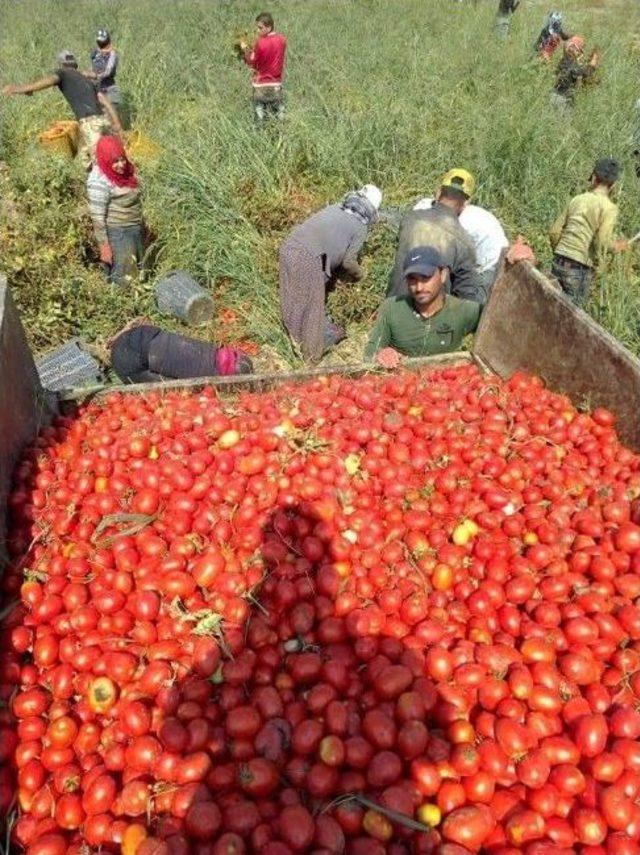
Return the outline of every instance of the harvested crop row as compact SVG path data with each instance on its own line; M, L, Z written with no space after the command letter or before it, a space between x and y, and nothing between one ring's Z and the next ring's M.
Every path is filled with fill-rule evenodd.
M12 561L3 582L7 605L0 657L0 691L9 704L0 717L1 809L9 812L17 779L17 814L12 838L31 855L81 855L88 848L134 855L219 855L223 853L442 853L631 855L640 851L640 713L636 710L640 688L640 528L633 520L640 488L640 459L618 443L611 414L601 409L588 416L529 376L517 375L506 383L466 365L425 375L326 379L223 402L214 393L116 396L89 405L45 430L20 463L10 504Z

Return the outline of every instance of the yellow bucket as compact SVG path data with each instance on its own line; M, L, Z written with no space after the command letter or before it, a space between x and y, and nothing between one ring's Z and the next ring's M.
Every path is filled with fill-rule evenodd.
M125 131L125 146L128 156L133 160L154 160L160 155L160 147L148 137L138 130Z
M79 128L78 122L74 121L59 121L54 123L39 135L39 141L42 146L52 152L59 153L71 159L75 157L78 148Z

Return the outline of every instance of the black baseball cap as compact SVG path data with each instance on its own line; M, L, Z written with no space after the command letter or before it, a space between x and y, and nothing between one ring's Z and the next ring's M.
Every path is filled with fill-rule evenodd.
M447 266L443 257L439 250L431 246L419 246L407 252L404 262L403 269L404 275L418 274L423 276L430 277L440 269Z
M596 161L593 171L593 174L602 181L609 184L613 184L618 180L620 172L620 166L617 160L610 158L601 158Z

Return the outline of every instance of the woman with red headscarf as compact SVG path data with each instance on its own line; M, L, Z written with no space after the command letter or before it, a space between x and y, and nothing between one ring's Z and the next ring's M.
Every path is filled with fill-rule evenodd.
M126 285L139 271L143 256L141 192L133 164L128 160L121 140L114 136L102 136L97 144L95 164L88 177L87 185L89 208L100 253L100 260L110 267L109 281L121 286Z

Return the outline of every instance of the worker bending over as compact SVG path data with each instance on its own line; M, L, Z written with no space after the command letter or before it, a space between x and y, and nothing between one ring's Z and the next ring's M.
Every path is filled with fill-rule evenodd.
M320 360L324 352L344 338L346 333L332 322L325 310L327 291L333 286L338 275L343 271L356 281L364 277L364 271L358 262L358 255L370 228L377 220L383 193L373 185L366 185L358 191L347 194L342 202L328 206L313 215L294 229L280 248L280 299L282 320L291 337L300 347L304 358L313 363Z
M364 354L365 360L369 361L374 358L382 367L395 368L402 356L420 357L451 352L459 349L465 336L476 331L482 307L476 302L457 298L445 292L449 272L446 259L437 247L420 246L411 250L406 254L403 266L403 273L408 295L389 297L381 307L377 321L367 343Z
M476 257L476 275L479 286L482 290L488 296L501 268L502 264L509 242L499 220L489 211L479 206L467 202L458 218L460 224L472 241ZM434 199L424 198L415 204L414 210L427 210L433 206Z
M535 50L539 57L546 61L550 61L561 41L566 41L571 38L571 34L564 29L563 24L563 17L561 13L553 10L549 14L535 44Z
M476 255L472 241L459 222L459 217L475 189L475 181L472 175L464 169L451 169L442 179L433 204L430 208L413 210L406 214L401 222L394 267L388 292L388 296L404 296L408 293L404 265L408 252L419 247L430 246L438 249L444 259L450 281L446 286L454 296L475 301L482 304L486 301L487 293L477 274Z
M600 63L600 54L594 50L586 63L582 61L585 47L585 40L580 36L574 36L565 43L564 54L557 68L555 85L552 95L552 102L563 111L569 109L574 105L577 88L592 78Z
M78 157L86 168L90 168L95 156L95 147L101 135L110 131L110 123L115 133L122 135L122 127L118 117L107 96L102 92L97 92L93 83L78 70L77 60L71 52L64 50L58 56L58 67L49 75L34 82L22 85L9 85L4 87L3 94L9 96L21 94L28 95L51 88L57 87L70 106L79 124L80 142Z
M614 230L619 210L610 197L619 175L619 164L611 158L602 158L596 162L590 178L591 190L574 197L550 229L550 240L554 253L552 273L566 294L578 305L583 306L588 297L594 274L594 268L604 252L611 251L625 251L628 247L628 240L614 240Z

